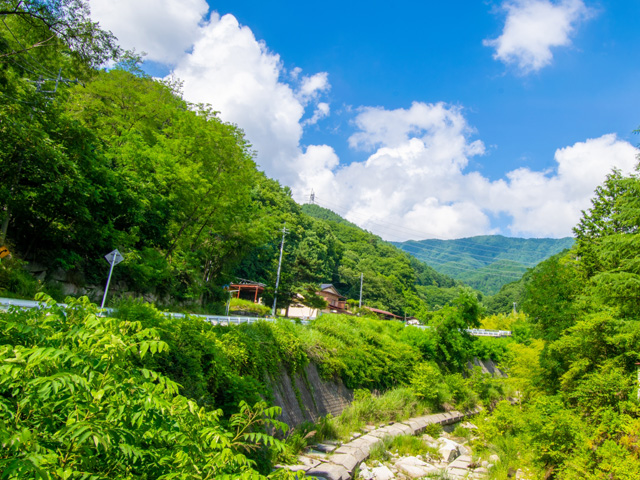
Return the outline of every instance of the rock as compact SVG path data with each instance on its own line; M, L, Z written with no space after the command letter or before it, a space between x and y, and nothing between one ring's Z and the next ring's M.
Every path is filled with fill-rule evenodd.
M526 477L522 469L518 469L515 476L516 480L522 480L526 479Z
M372 471L368 468L366 464L362 463L364 464L361 464L359 472L358 477L359 478L363 480L375 480L375 476Z
M470 430L477 430L478 428L477 426L469 422L465 422L461 424L461 427Z
M500 459L498 455L494 454L493 454L489 457L489 461L494 464L500 462Z
M456 459L460 454L459 447L461 446L455 442L447 439L441 438L442 442L441 441L442 446L437 450L445 462L449 463Z
M371 471L373 475L375 480L393 480L395 477L392 471L388 467L383 465L383 466L373 468Z
M422 466L427 466L428 464L422 460L416 457L412 456L407 456L409 457L403 457L394 463L397 468L400 468L399 465L403 464L403 465Z
M431 436L427 434L423 434L422 437L422 439L428 442L435 442L435 439Z
M410 478L420 478L426 476L439 470L436 466L431 465L416 457L404 457L395 462L395 467L401 472Z

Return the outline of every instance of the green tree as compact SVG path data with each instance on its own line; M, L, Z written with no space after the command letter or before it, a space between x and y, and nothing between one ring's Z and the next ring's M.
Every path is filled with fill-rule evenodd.
M138 365L144 357L165 351L168 345L158 339L155 331L142 328L139 323L96 316L97 307L84 300L68 299L69 307L64 311L48 299L48 308L0 314L0 445L0 471L3 478L122 478L205 479L226 476L237 478L263 478L246 454L262 445L282 450L284 444L261 432L261 426L285 427L274 419L279 412L262 404L251 409L246 403L241 404L239 413L231 418L227 426L222 425L220 411L207 410L178 394L178 385L167 377ZM281 470L269 477L293 477Z

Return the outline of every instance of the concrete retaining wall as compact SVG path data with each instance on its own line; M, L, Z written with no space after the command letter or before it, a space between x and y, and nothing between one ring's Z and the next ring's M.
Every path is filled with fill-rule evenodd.
M272 390L274 394L274 404L282 408L282 414L279 419L293 428L307 421L314 422L330 413L334 416L338 416L353 400L353 393L345 387L341 380L326 381L321 378L315 364L311 363L305 368L305 375L295 375L293 381L286 371L282 370L277 381L270 380ZM296 388L299 396L296 394Z

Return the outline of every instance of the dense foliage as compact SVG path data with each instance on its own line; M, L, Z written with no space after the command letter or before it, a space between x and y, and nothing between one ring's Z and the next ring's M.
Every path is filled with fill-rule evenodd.
M640 407L637 400L636 363L640 361L640 329L638 252L640 248L638 204L640 184L638 175L625 177L614 171L596 191L592 208L585 212L575 231L577 240L574 249L545 261L533 270L525 287L523 307L529 320L518 320L518 328L528 334L508 346L507 362L513 384L521 393L522 405L501 404L483 426L486 444L493 443L517 467L526 466L540 477L564 479L634 479L640 476L640 444L637 433L640 425ZM516 451L526 452L520 459L513 458Z
M70 307L63 310L50 301L47 308L0 314L0 476L10 479L128 478L193 479L223 478L262 478L247 454L259 448L284 449L283 444L263 432L263 426L285 427L275 419L278 410L259 403L252 409L243 401L236 415L222 421L222 411L199 406L195 401L178 394L179 385L170 378L144 366L146 358L165 353L169 345L159 339L156 330L144 328L140 323L96 316L97 308L85 300L71 300ZM280 471L271 476L286 477L287 473Z
M0 313L0 474L5 478L205 478L258 478L269 473L274 458L282 458L289 447L265 433L265 428L286 429L275 418L279 411L262 402L271 398L271 384L284 373L302 375L309 361L314 361L325 379L340 378L351 388L374 390L400 389L379 401L369 395L356 395L370 407L388 405L375 413L375 418L394 418L455 403L471 407L479 398L491 403L501 392L488 390L477 374L466 380L460 375L473 349L473 339L455 329L478 325L478 302L471 292L463 292L454 306L436 313L432 329L420 329L378 319L325 315L306 327L284 319L232 327L213 326L199 318L169 318L142 301L124 303L115 318L101 317L87 299L67 299L69 306L64 310L47 297L44 308ZM425 395L423 371L427 369L446 381L437 397ZM347 411L343 428L352 428L366 417L349 422ZM270 476L285 476L281 470Z

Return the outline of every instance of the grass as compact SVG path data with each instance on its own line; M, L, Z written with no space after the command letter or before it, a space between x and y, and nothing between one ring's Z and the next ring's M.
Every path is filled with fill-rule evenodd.
M377 425L394 421L400 421L415 416L423 415L427 409L409 388L397 388L379 396L374 395L365 390L357 390L354 402L342 412L340 416L333 419L334 429L338 439L347 440L353 432L361 431L365 425Z

